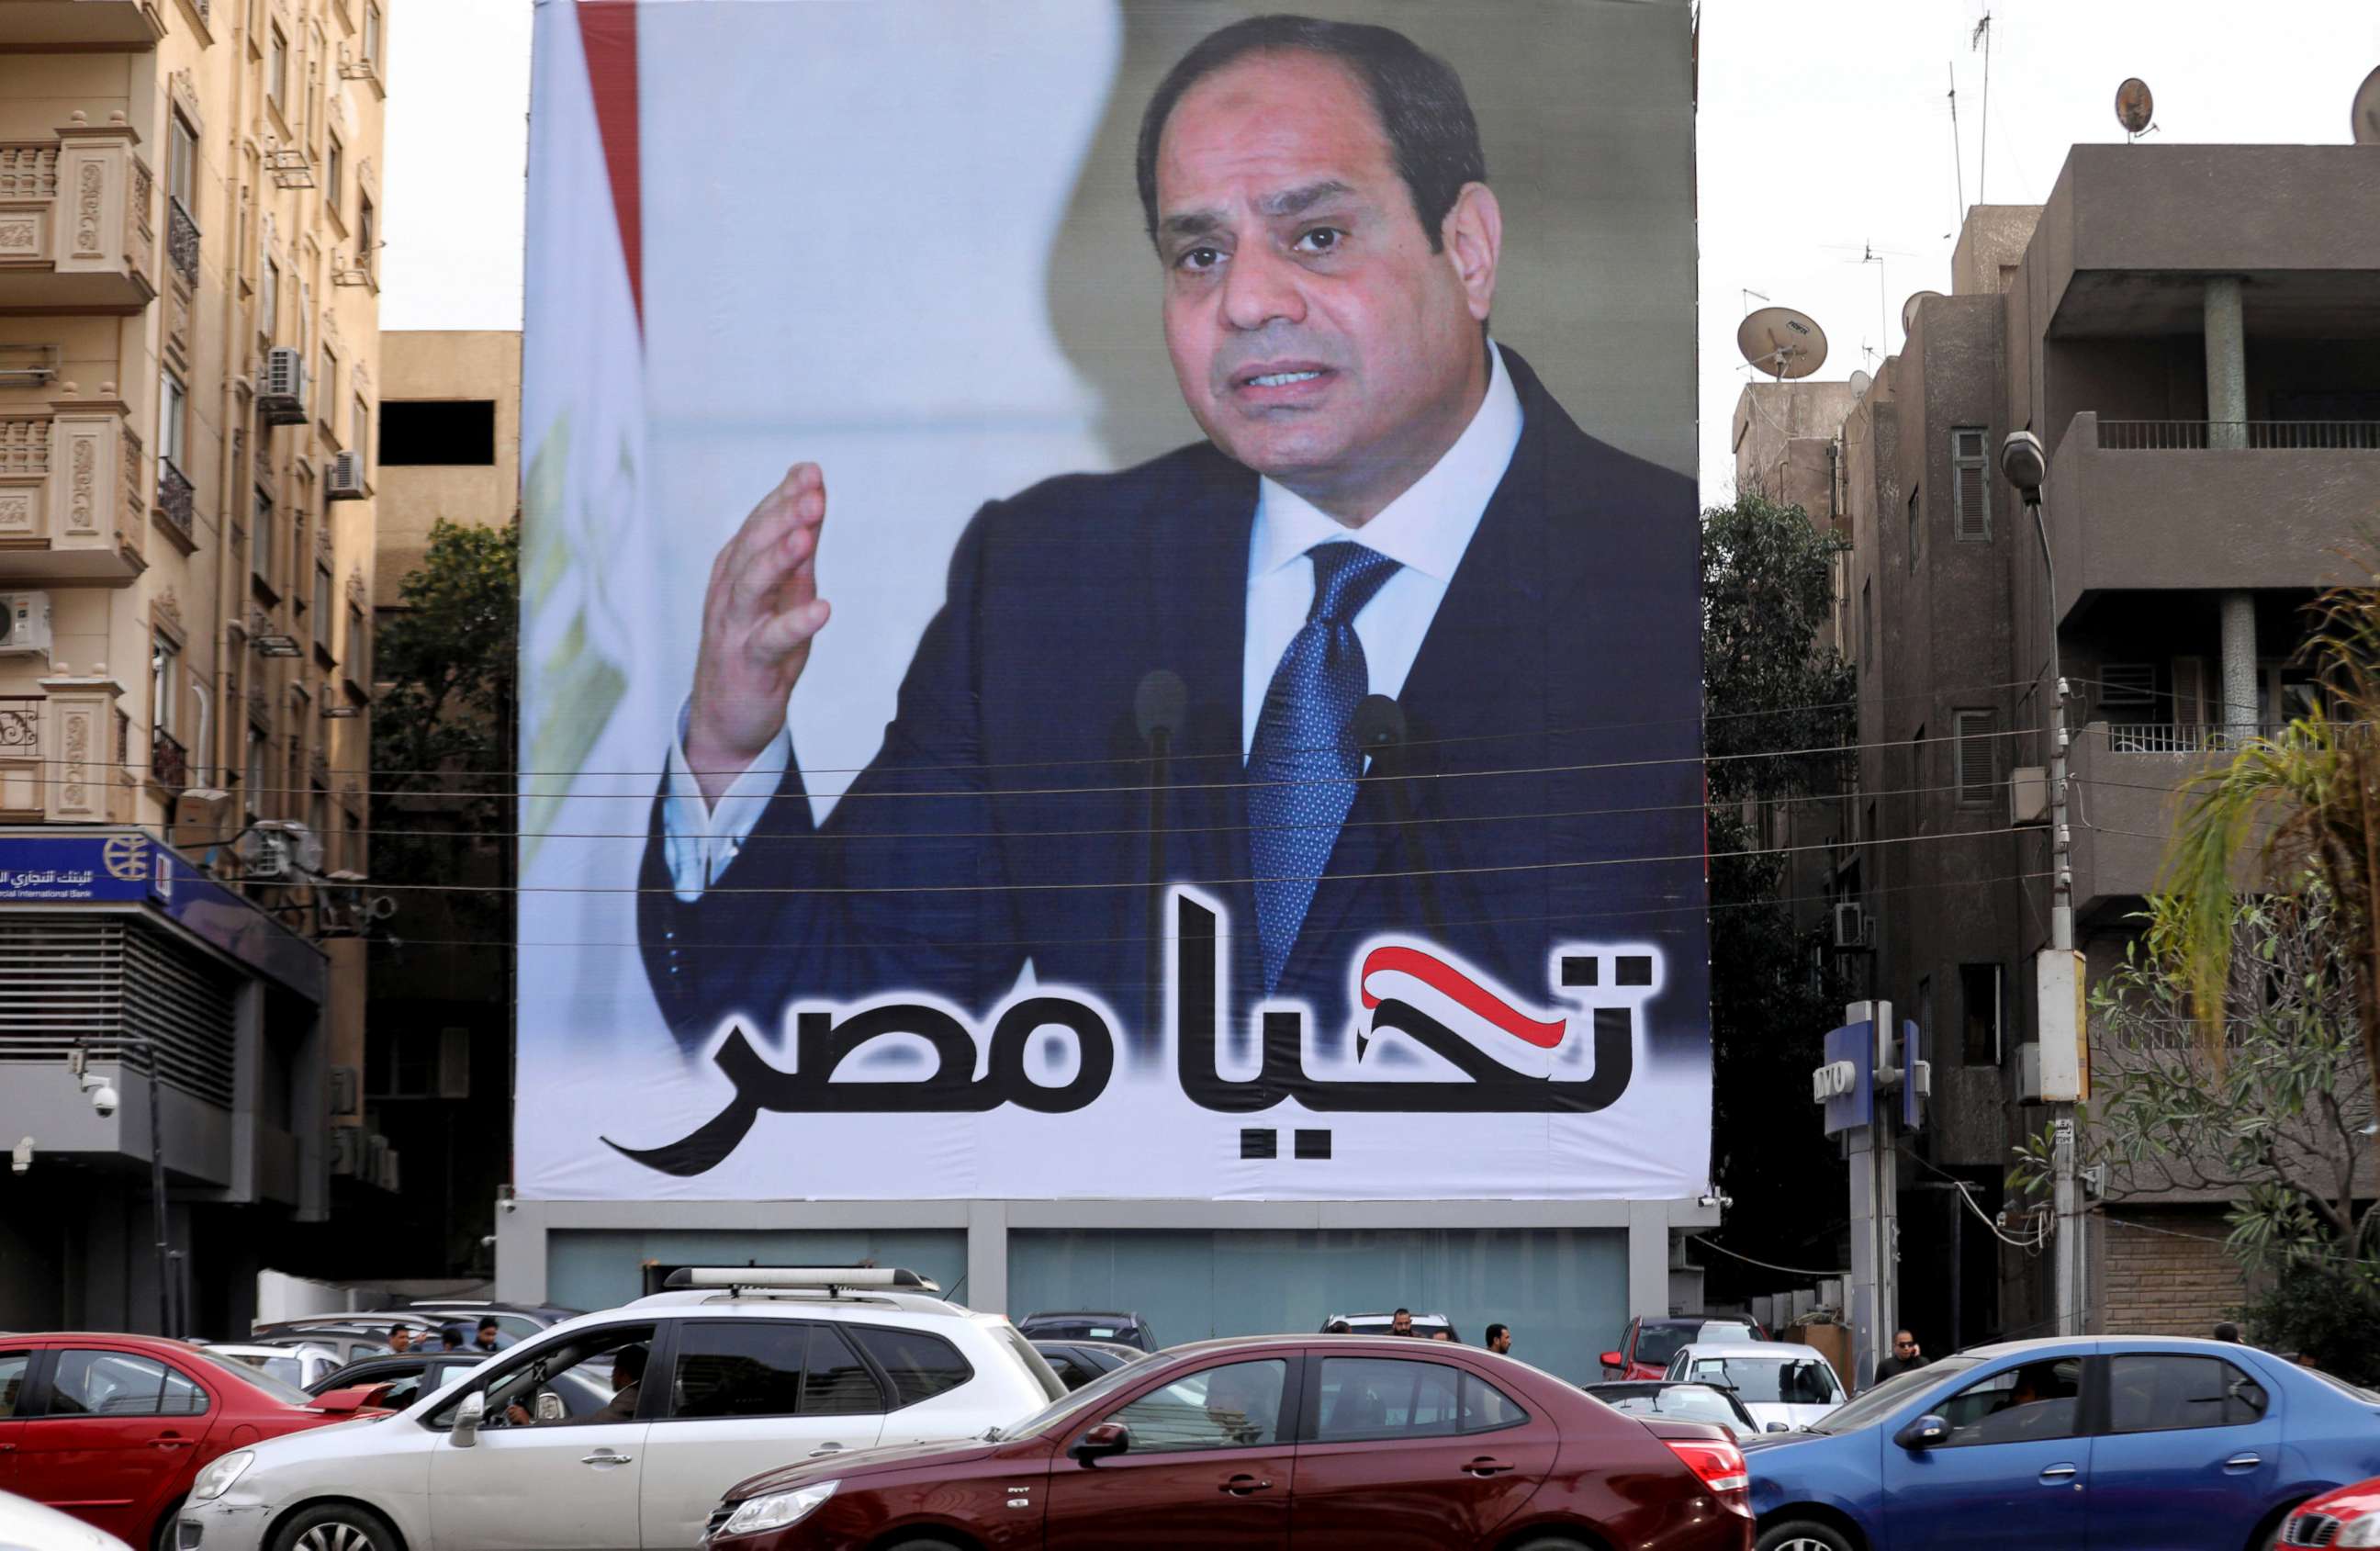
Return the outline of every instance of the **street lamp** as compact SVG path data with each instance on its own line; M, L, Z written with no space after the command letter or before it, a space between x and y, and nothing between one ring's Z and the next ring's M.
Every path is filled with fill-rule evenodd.
M162 1085L156 1043L146 1036L125 1035L111 1037L119 1048L137 1048L146 1053L148 1084L147 1118L160 1332L168 1338L178 1337L172 1296L172 1266L160 1118ZM121 1102L117 1089L89 1070L89 1051L79 1043L67 1051L68 1067L101 1118L112 1117Z

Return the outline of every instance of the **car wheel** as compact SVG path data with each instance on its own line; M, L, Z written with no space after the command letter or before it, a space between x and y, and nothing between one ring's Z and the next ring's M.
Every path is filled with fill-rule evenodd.
M179 1509L184 1504L184 1499L176 1498L164 1509L156 1521L150 1538L151 1551L174 1551L177 1544L177 1525Z
M1840 1532L1824 1523L1809 1521L1791 1521L1779 1523L1761 1533L1755 1543L1755 1551L1853 1551L1852 1544Z
M1563 1536L1549 1536L1530 1540L1509 1549L1509 1551L1587 1551L1581 1543Z
M322 1504L300 1510L283 1524L272 1541L272 1551L402 1551L395 1531L383 1518L360 1505L341 1502Z

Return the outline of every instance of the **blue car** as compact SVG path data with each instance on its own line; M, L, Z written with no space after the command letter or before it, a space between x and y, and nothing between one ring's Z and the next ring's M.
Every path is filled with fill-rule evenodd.
M2380 1396L2247 1346L2183 1339L2107 1337L2019 1341L1967 1351L1884 1382L1802 1431L1745 1440L1758 1551L1945 1551L1961 1547L2051 1551L2266 1551L2290 1507L2331 1487L2380 1472Z

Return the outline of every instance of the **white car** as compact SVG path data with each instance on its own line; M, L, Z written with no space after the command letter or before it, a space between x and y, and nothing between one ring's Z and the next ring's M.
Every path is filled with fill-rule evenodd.
M180 1514L179 1545L186 1551L619 1551L700 1545L710 1516L728 1487L762 1470L885 1444L971 1436L1029 1414L1066 1393L1063 1384L1002 1315L974 1313L933 1295L933 1286L908 1271L734 1269L674 1272L670 1291L560 1324L494 1356L462 1380L395 1413L319 1428L225 1455L200 1474ZM616 1393L593 1415L567 1417L548 1378L586 1363L609 1369Z
M53 1508L5 1491L0 1491L0 1546L11 1551L131 1551L124 1541Z
M1674 1355L1665 1375L1669 1379L1706 1384L1730 1390L1762 1426L1778 1421L1798 1430L1844 1402L1844 1389L1827 1358L1813 1347L1796 1343L1760 1341L1756 1342L1690 1343Z
M295 1388L308 1389L317 1381L345 1365L341 1355L327 1345L287 1345L235 1343L206 1343L203 1350L258 1369Z

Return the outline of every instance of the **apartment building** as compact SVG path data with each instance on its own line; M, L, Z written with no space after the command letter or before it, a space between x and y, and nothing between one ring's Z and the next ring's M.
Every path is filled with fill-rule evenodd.
M1860 678L1857 777L1839 798L1797 806L1794 843L1827 846L1812 938L1923 1030L1934 1068L1934 1122L1902 1177L1902 1315L1936 1348L2046 1328L2048 1261L2001 1243L1955 1196L1959 1183L1996 1212L2011 1146L2047 1123L2025 1089L2023 1048L2034 1036L2033 959L2049 940L2050 848L2046 795L2053 634L2066 683L2076 939L2095 983L2119 963L2160 868L2176 790L2242 734L2302 713L2311 692L2289 661L2304 635L2303 605L2348 575L2338 551L2380 515L2380 157L2365 147L2077 145L2043 207L1976 207L1963 224L1948 294L1920 293L1901 351L1882 364L1833 433L1826 516L1848 540L1838 632ZM2202 1333L2244 1293L2221 1248L2222 1200L2172 1190L2110 1194L2091 1216L2087 1297L2095 1327ZM2049 454L2041 530L1997 467L1999 445L2017 429L2038 434ZM1739 416L1796 424L1773 400L1842 389L1786 384L1751 389ZM1774 434L1739 443L1739 478L1755 479L1779 454Z
M370 872L365 807L373 574L371 447L380 395L376 287L387 0L0 0L0 778L1 1129L23 1164L0 1181L0 1324L237 1329L254 1269L289 1230L395 1186L395 1158L358 1125L365 968L356 883ZM154 1243L152 1169L170 1207Z

